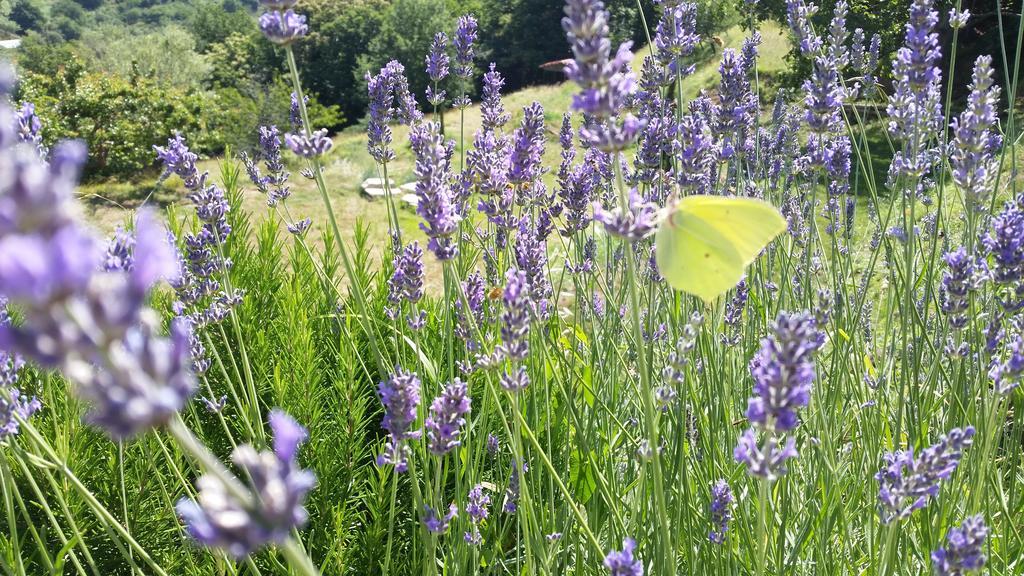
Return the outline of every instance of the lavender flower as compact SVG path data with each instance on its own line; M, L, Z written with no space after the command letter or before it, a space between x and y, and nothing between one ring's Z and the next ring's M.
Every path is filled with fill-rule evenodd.
M534 187L540 185L539 180L542 173L542 166L541 162L545 147L544 122L544 112L542 107L537 101L523 108L524 116L521 126L515 130L508 177L509 182L518 187L521 195L525 195L532 199L529 195Z
M76 209L71 195L86 154L79 143L65 143L56 148L48 166L28 147L0 147L0 172L11 176L0 185L0 292L16 303L25 315L21 326L0 325L0 347L48 367L59 367L91 406L86 418L116 438L130 437L165 423L183 406L196 384L189 368L188 322L173 323L170 340L157 334L158 319L145 305L147 293L159 280L176 278L178 269L165 229L147 210L139 213L131 271L101 272L99 243L74 216ZM34 404L10 393L8 402L24 407Z
M605 558L603 564L610 572L611 576L643 576L644 572L642 563L634 557L634 552L636 545L635 541L631 538L626 537L623 542L623 547L621 551L613 551L608 553Z
M722 137L721 154L722 158L730 158L735 153L747 153L752 147L752 143L749 139L750 127L755 125L754 118L757 112L756 98L751 89L746 59L741 58L739 53L732 49L724 49L719 70L721 79L719 91L720 99L717 121L714 127L714 132Z
M724 322L725 332L722 336L722 340L724 344L734 345L738 343L740 339L740 332L739 327L749 294L749 290L745 278L736 285L734 295L727 303L724 315Z
M849 51L846 47L846 41L848 36L848 32L846 28L846 19L848 11L848 3L844 0L837 0L834 8L833 17L829 29L828 48L827 52L833 66L838 70L843 70L850 60L850 56Z
M19 356L0 349L0 441L17 434L20 429L19 419L26 420L41 408L41 402L36 398L25 395L16 386L18 372L24 364ZM0 295L0 327L9 325L9 320L6 310L7 300Z
M749 400L746 416L754 425L770 431L786 432L795 428L798 422L796 410L807 405L815 373L813 358L823 340L812 315L805 313L788 314L781 313L773 326L773 337L762 341L760 350L750 362L750 368L754 381L754 396Z
M810 19L818 12L818 6L813 4L807 4L802 0L786 0L787 12L787 21L791 30L794 34L801 52L805 56L815 56L821 48L823 43L820 37L816 35L810 23Z
M443 456L461 444L459 439L461 428L465 423L465 416L470 412L471 404L467 384L457 378L452 382L445 386L441 394L431 404L429 413L425 422L429 451L438 456Z
M303 236L311 226L312 222L311 218L307 217L306 218L287 224L287 230L292 234L296 236Z
M104 271L111 272L115 271L130 272L134 266L134 254L135 238L134 234L118 226L113 236L108 243L102 266Z
M683 66L683 60L691 55L695 49L700 39L696 31L697 4L690 2L684 2L675 6L666 5L656 29L653 41L657 51L657 58L661 65L667 68L673 78L690 75L693 71L695 65Z
M321 129L313 132L308 136L300 134L286 133L284 137L285 142L289 149L295 154L304 158L312 158L324 155L332 148L333 144L332 140L328 137L326 129Z
M488 507L491 503L491 499L490 495L484 492L484 486L481 484L477 484L469 491L468 498L468 502L465 508L465 511L469 517L472 525L472 530L465 532L464 537L465 541L472 545L478 545L482 543L482 538L479 529L480 524L489 517L489 512Z
M308 34L308 27L305 16L288 9L284 11L278 10L271 10L261 15L258 21L258 27L267 39L276 44L284 46L292 43Z
M449 72L449 64L450 60L447 51L448 36L443 32L437 32L434 37L428 54L426 57L426 71L431 80L436 84L448 76Z
M447 35L443 32L437 32L434 37L429 51L426 57L426 71L430 79L433 83L433 87L427 87L427 100L435 107L444 102L446 92L437 90L438 83L448 76L450 59L447 53L447 46L448 40Z
M304 126L302 118L300 102L296 92L292 92L290 96L289 121L293 132L301 132ZM309 104L309 96L305 95L302 100L303 105Z
M309 517L303 505L306 495L316 484L315 474L299 467L297 460L298 447L307 439L307 431L281 410L273 410L268 416L274 437L273 450L258 452L250 445L239 446L232 454L233 463L244 472L243 477L247 479L243 487L233 476L227 478L211 473L201 476L196 482L198 493L196 500L182 499L177 503L177 510L192 538L201 545L220 549L237 558L243 558L267 544L282 543L289 538L291 531L303 526Z
M455 329L456 336L465 341L468 350L473 351L477 349L480 343L476 341L474 326L479 327L483 322L486 286L483 277L477 272L472 272L462 284L463 291L468 305L468 310L464 308L463 300L459 299L455 302L458 320Z
M937 133L942 121L940 106L941 71L937 66L941 53L938 43L938 35L934 30L939 14L933 9L931 0L913 0L906 29L906 44L898 50L893 66L894 91L887 108L890 133L895 137L909 143L909 147L899 152L894 160L894 170L898 173L913 176L921 176L929 162L926 145Z
M958 329L966 327L967 319L965 313L968 307L968 298L969 292L974 286L974 264L963 247L945 254L943 258L948 268L943 275L940 286L940 305L942 312L948 316L951 326Z
M388 298L390 304L396 307L396 309L387 311L389 316L393 318L397 316L397 309L403 301L414 304L422 298L423 292L423 270L422 259L423 253L419 246L418 242L413 242L395 255L392 275L388 282L389 291Z
M786 438L785 444L780 445L778 438L774 435L768 435L763 447L758 445L756 434L753 427L742 433L734 450L734 459L738 462L745 464L751 475L771 481L787 473L786 461L798 455L795 446L795 440L791 437Z
M581 130L581 137L590 144L609 152L624 149L635 139L643 124L628 111L615 120L636 91L636 77L628 67L632 59L631 42L622 44L612 59L608 25L608 15L601 0L568 0L565 9L566 16L561 20L575 58L566 65L565 72L568 78L580 86L581 92L573 97L573 109L580 111L592 118L591 122Z
M404 69L401 64L396 61L392 60L380 70L378 74L374 76L367 72L365 77L369 96L367 134L367 147L370 154L378 163L385 163L394 159L396 153L391 149L392 139L392 133L388 124L394 119L397 110L393 109L396 86L396 79L404 76Z
M1006 285L1017 285L1024 276L1024 209L1019 202L1008 201L1001 212L991 219L991 231L982 237L982 243L991 261L990 270L992 278L997 284Z
M491 63L488 72L483 75L484 79L481 107L482 131L491 131L499 129L510 119L510 115L505 112L501 99L500 91L504 84L503 76L496 70L496 65Z
M396 368L396 372L387 380L381 382L378 387L378 393L385 410L382 426L389 434L384 451L377 459L378 465L393 464L398 472L405 472L408 466L407 458L411 451L405 443L407 439L418 439L422 432L410 430L417 417L417 411L420 401L420 381L415 374Z
M499 378L499 382L502 388L513 393L520 392L526 389L529 385L530 381L525 366L520 366L512 370L503 372Z
M937 576L961 576L984 568L986 561L983 550L988 531L984 521L984 516L980 514L966 518L959 527L950 529L947 535L947 544L945 548L941 548L932 552L931 557L934 571Z
M621 207L612 212L605 210L601 204L595 202L593 220L601 223L608 234L619 237L634 243L648 236L654 231L657 221L657 205L644 200L634 187L629 194L629 208L624 211Z
M965 192L965 201L969 210L982 210L987 206L997 168L993 156L1001 144L1001 138L995 131L1000 90L993 82L990 56L979 56L975 64L967 108L951 123L954 133L954 140L951 146L950 160L953 180Z
M35 112L35 105L30 102L24 102L16 112L15 117L15 128L18 140L35 148L40 158L45 158L48 152L42 141L42 124Z
M966 9L959 11L954 7L949 10L949 24L952 29L957 30L965 27L971 15L970 11Z
M217 399L202 397L198 398L208 412L216 414L221 413L226 406L228 398L228 395L223 395Z
M416 211L423 220L419 226L430 238L428 247L438 259L443 261L453 259L458 254L458 246L454 236L461 218L456 211L451 186L451 158L454 151L454 141L444 141L438 124L433 122L425 122L414 127L410 135L411 146L416 157L415 172L417 178L416 193L419 200Z
M455 36L452 41L455 52L455 74L459 77L467 80L471 78L473 74L474 44L477 38L477 20L471 13L458 18Z
M547 262L547 245L536 228L530 226L527 218L522 218L513 250L517 266L526 276L530 299L539 317L546 318L548 307L548 303L553 291L548 275Z
M734 500L732 491L728 483L723 479L715 483L711 489L711 499L709 510L712 528L709 534L709 541L715 544L723 544L732 516L732 507Z
M880 485L879 492L880 515L883 525L907 518L915 511L927 505L930 499L937 497L941 482L949 478L959 465L963 450L971 445L975 430L970 426L965 429L954 429L940 438L939 442L922 451L919 457L915 458L913 449L888 453L884 457L885 466L874 476Z
M281 143L278 129L274 126L261 126L258 131L260 148L255 158L251 158L243 153L242 160L249 177L258 190L267 196L267 205L274 208L277 203L286 200L290 195L290 188L286 185L290 175L285 168L281 153ZM266 176L262 175L256 163L261 158L264 162L267 172Z
M531 314L531 308L528 290L527 275L522 271L511 269L506 276L506 284L502 296L504 307L504 311L501 316L502 324L501 332L502 342L496 349L500 356L511 361L521 361L526 358L529 350L529 344L528 340Z
M457 517L458 509L453 502L449 507L447 514L439 519L436 512L428 505L424 505L425 516L423 520L424 524L428 531L434 534L443 534L447 532L451 521Z
M993 381L994 388L997 394L1008 395L1020 385L1024 369L1024 336L1017 335L1015 339L1005 345L1005 352L999 356L1005 355L1005 359L1000 357L993 358L991 367L989 371L989 376Z

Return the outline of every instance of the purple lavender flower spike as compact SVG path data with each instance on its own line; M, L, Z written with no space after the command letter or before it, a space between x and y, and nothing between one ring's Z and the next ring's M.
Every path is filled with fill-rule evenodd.
M470 412L471 404L467 384L457 378L452 382L445 386L441 394L432 403L425 424L429 449L434 455L443 456L462 443L459 438L462 426L466 423L465 416Z
M773 325L773 336L762 341L760 350L750 362L750 368L754 381L754 396L749 401L746 415L752 424L768 431L786 432L796 427L798 423L796 411L807 405L815 375L813 356L823 342L822 337L811 314L803 313L791 314L781 313Z
M941 102L941 70L937 67L941 54L935 27L938 21L938 13L933 9L932 0L912 0L907 28L905 45L898 50L893 66L894 91L888 105L887 112L890 118L889 131L895 137L906 142L928 143L936 136L942 121ZM910 176L921 176L930 162L923 146L919 144L916 150L901 150L894 159L894 172Z
M131 271L134 265L134 256L135 236L130 232L118 226L108 243L106 253L103 260L102 267L105 272L118 271L127 272Z
M458 516L458 508L456 504L452 503L449 507L447 514L442 517L438 517L436 511L432 509L429 505L424 505L424 515L423 522L428 531L434 534L443 534L447 532L451 522Z
M916 459L913 449L888 453L884 457L885 466L874 476L879 483L879 509L882 523L887 524L907 518L915 511L926 506L930 500L937 497L941 482L948 479L958 467L964 449L971 445L975 430L970 426L964 429L954 429L940 438L939 442L922 451Z
M34 147L40 158L45 159L48 152L42 141L42 124L35 112L35 105L30 102L24 102L16 112L15 117L15 127L19 141Z
M41 402L36 398L25 395L16 386L18 373L24 363L19 356L0 349L0 442L19 433L20 429L19 419L26 420L41 408ZM7 303L6 299L0 295L0 327L9 325L9 318L6 311Z
M411 451L405 443L406 439L418 439L422 432L410 430L417 417L417 411L420 401L420 381L413 373L397 368L395 373L387 380L381 382L378 387L378 393L385 410L382 426L389 434L384 451L377 459L378 465L393 464L398 472L405 472L408 466L407 458Z
M196 501L184 498L177 503L177 511L192 538L203 546L221 549L236 558L244 558L265 545L282 543L289 538L291 531L304 526L308 518L304 503L307 493L317 484L313 472L298 467L297 454L299 446L307 437L306 431L282 411L274 409L269 416L274 436L274 450L258 452L252 445L240 445L232 454L233 463L244 472L245 485L227 486L226 481L238 482L233 478L227 479L211 474L202 475L196 482L198 494ZM238 497L239 487L249 494L244 500Z
M709 541L715 544L723 544L732 518L732 507L734 500L732 491L728 483L723 479L715 483L711 489L711 498L709 509L712 528L709 534Z
M452 41L455 52L455 73L458 77L469 80L473 75L474 44L477 38L477 30L478 24L476 19L471 13L458 17L455 36Z
M989 267L992 280L998 284L1008 286L1016 286L1024 277L1024 208L1018 202L1008 201L1001 212L991 219L991 230L981 238L982 244L991 262Z
M273 207L290 196L290 189L287 183L290 175L285 168L281 153L281 142L278 129L274 126L262 126L258 129L259 149L256 154L252 157L244 153L240 155L251 182L255 185L258 190L267 196L267 206ZM267 170L267 175L263 176L257 163L261 158Z
M476 484L469 492L465 512L469 516L473 530L464 533L464 539L468 544L476 546L482 544L482 537L480 531L480 524L489 517L489 512L488 508L491 503L491 496L484 492L484 486L481 484Z
M367 146L370 154L378 163L385 163L394 159L396 153L391 149L392 139L392 133L388 124L394 119L396 112L394 108L395 88L397 76L404 74L404 68L396 61L390 61L375 77L367 71L366 78L369 97L367 134L368 140Z
M292 234L296 236L303 236L313 224L311 218L307 217L303 219L296 221L287 225L287 230Z
M497 350L501 357L513 361L521 361L526 358L529 350L529 344L528 340L531 316L531 308L528 290L527 275L521 271L513 269L507 273L505 286L502 297L505 311L501 314L502 326L501 331L502 341Z
M1001 395L1007 395L1020 386L1024 370L1024 336L1018 334L1015 339L1005 345L1005 359L998 357L993 359L989 372L989 376L993 381L995 391Z
M450 60L447 52L448 36L443 32L438 32L434 36L429 53L426 57L426 71L431 80L436 83L447 77L449 73L449 64Z
M634 555L636 544L633 538L624 538L622 550L609 552L606 556L603 563L604 567L608 569L611 576L643 576L644 572L643 565Z
M995 130L997 123L997 108L999 101L1000 87L994 84L990 56L979 56L975 64L967 107L951 125L954 135L950 153L953 181L965 192L965 201L969 210L977 211L985 209L989 203L994 179L997 171L994 156L1001 144L1001 137Z
M663 66L667 68L674 80L676 76L686 76L692 73L695 65L683 66L682 61L691 55L699 42L700 38L696 31L697 4L690 2L683 2L675 6L666 5L656 29L653 41L657 51L657 58Z
M451 185L451 159L454 149L454 142L444 140L438 124L433 122L425 122L414 127L410 135L410 139L413 151L416 157L415 172L417 178L416 194L419 199L416 212L423 219L419 226L430 238L428 247L438 259L443 261L453 259L458 253L458 245L455 236L461 218L456 210Z
M940 286L940 307L943 313L947 315L951 326L958 329L967 325L967 319L965 314L967 310L969 293L974 287L974 264L963 247L943 255L943 258L947 266L947 270L943 275Z
M959 12L955 7L950 9L949 14L949 24L952 29L956 30L965 27L970 18L971 14L969 10L965 9Z
M805 56L812 56L817 55L823 44L821 38L815 33L810 23L810 19L817 13L818 9L817 5L807 4L802 0L786 0L787 12L787 21L791 30L794 34L801 52Z
M529 385L530 381L525 366L518 366L520 367L502 373L499 378L499 382L502 388L510 392L515 393L525 390Z
M305 16L297 13L290 9L282 10L273 10L266 12L259 17L258 26L260 30L267 39L276 44L286 46L305 36L308 32L308 27Z
M625 211L621 207L613 211L606 211L598 201L593 204L594 212L593 217L594 221L601 223L608 234L625 239L630 242L638 242L653 233L657 223L657 207L654 203L645 201L634 187L629 194L629 207Z
M795 446L795 441L792 437L786 438L786 443L780 446L778 439L773 435L768 436L763 448L758 445L755 430L751 428L742 433L734 450L734 459L738 462L746 465L748 472L753 476L771 481L787 473L786 461L798 455Z
M575 58L566 65L565 72L568 78L579 85L582 91L574 96L572 108L589 116L592 120L581 131L581 138L602 150L610 152L622 150L635 140L642 126L641 121L628 112L620 113L637 90L636 78L629 66L632 59L631 41L621 45L612 58L608 26L608 14L601 0L568 0L562 24Z
M496 65L491 63L488 72L483 75L484 81L481 106L482 131L493 131L500 128L509 121L510 115L506 113L502 104L500 92L504 84L503 76L496 70Z
M284 139L287 146L292 152L301 157L308 158L312 158L324 155L332 148L333 144L332 140L328 137L326 129L321 129L313 132L309 137L299 134L286 133Z
M979 514L965 519L960 526L950 529L947 535L946 546L932 552L931 557L935 576L961 576L981 570L986 565L986 559L984 553L985 542L988 535L988 529L984 521L984 516Z
M522 125L515 130L508 177L509 182L518 187L521 195L529 195L543 172L541 160L545 150L544 119L544 112L542 107L537 101L523 108L524 115Z
M429 52L426 57L426 71L434 87L427 87L427 99L430 104L436 107L443 103L445 99L445 92L437 90L436 85L448 76L450 59L447 53L448 36L443 32L437 32L434 37Z

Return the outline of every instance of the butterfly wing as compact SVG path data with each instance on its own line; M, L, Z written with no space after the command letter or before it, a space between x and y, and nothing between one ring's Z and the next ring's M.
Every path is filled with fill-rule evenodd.
M707 301L711 301L735 286L743 276L746 268L770 241L786 229L786 221L773 205L756 199L713 196L690 196L682 199L659 229L657 239L657 258L660 272L674 288L693 294Z
M757 256L773 239L786 230L787 222L777 209L769 203L759 199L711 196L691 196L683 199L680 203L682 211L690 213L706 223L727 238L742 258L745 265L749 265Z
M659 230L656 239L656 258L660 272L674 288L697 296L709 302L736 284L742 276L743 262L727 237L694 215L683 211L674 211Z

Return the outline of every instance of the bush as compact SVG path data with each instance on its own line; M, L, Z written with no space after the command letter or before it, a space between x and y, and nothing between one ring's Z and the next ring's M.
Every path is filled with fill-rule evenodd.
M49 76L31 72L23 75L19 87L19 97L36 104L38 113L45 123L44 135L50 144L61 138L74 138L83 140L89 148L89 159L86 170L90 177L131 177L154 164L152 146L165 142L168 136L177 131L193 133L199 130L202 96L160 86L135 72L128 77L105 73L87 72L78 58L72 57L55 75Z

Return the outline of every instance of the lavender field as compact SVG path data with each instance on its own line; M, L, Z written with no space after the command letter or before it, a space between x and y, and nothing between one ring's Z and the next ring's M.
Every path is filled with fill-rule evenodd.
M433 33L426 58L372 66L364 77L367 107L357 144L384 191L368 219L351 214L362 175L330 169L354 158L352 131L332 136L303 59L305 43L324 42L302 0L261 0L257 25L263 47L282 58L269 72L291 95L276 112L281 122L248 126L254 144L210 159L197 152L210 138L186 129L163 135L151 153L159 167L158 188L119 214L126 222L111 235L89 203L110 181L79 183L97 167L97 146L58 134L13 67L0 72L0 574L28 575L818 575L1024 575L1024 393L1024 190L1019 190L1017 104L1022 6L995 3L997 52L977 55L978 4L903 1L896 47L886 48L882 33L847 25L853 7L839 0L828 11L803 0L781 2L796 82L781 81L778 30L755 0L736 5L736 43L701 36L704 3L658 0L651 19L637 2L641 43L614 41L617 12L598 0L566 0L560 17L568 59L544 65L563 72L567 83L509 94L502 69L491 62L484 14L464 14ZM513 107L526 94L572 94L564 110L536 101Z

